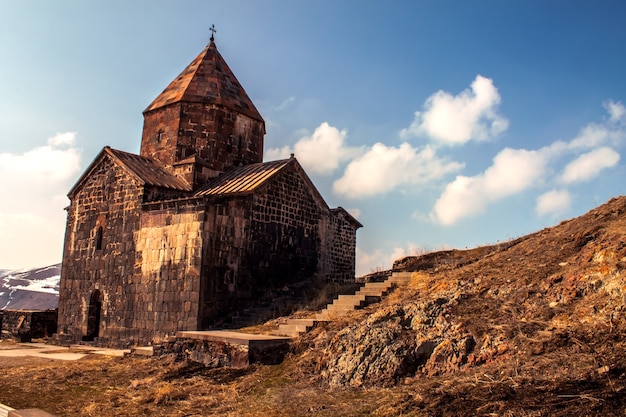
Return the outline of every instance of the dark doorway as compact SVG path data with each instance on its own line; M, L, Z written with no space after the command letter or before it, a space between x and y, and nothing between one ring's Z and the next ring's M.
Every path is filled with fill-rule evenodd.
M100 317L101 312L102 298L101 294L99 290L95 290L91 296L89 305L87 313L87 329L86 334L87 335L83 336L83 341L94 341L94 338L99 337Z

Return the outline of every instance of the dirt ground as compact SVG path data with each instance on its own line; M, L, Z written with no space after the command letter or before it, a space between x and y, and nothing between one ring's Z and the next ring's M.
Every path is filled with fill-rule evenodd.
M465 251L447 251L403 263L420 271L417 279L407 288L395 292L380 303L353 313L299 338L283 364L272 366L253 365L243 369L211 369L170 356L157 358L113 357L91 354L75 362L37 358L0 358L0 402L15 408L39 408L60 416L504 416L626 416L626 197L619 197L581 217L501 245ZM368 328L368 316L411 304L418 306L436 306L432 321L425 307L414 314L424 325L403 324L401 335L410 335L412 342L430 337L437 346L426 363L376 383L367 380L357 388L350 379L342 386L334 386L322 375L342 372L340 367L328 364L328 358L345 357L342 366L363 355L364 338L355 340L352 358L334 336L351 327L375 342L376 331L385 334L387 322ZM476 345L460 356L453 348L455 335L470 336ZM10 348L12 342L0 342L0 349Z
M201 365L188 362L176 362L171 358L149 359L132 357L120 358L91 355L77 361L64 361L30 357L14 358L0 358L0 402L15 408L39 408L59 416L298 416L465 416L475 415L494 416L626 416L625 376L626 360L624 341L609 346L580 346L576 344L542 355L536 355L522 359L512 357L501 362L453 374L429 378L409 378L392 388L351 388L331 390L308 372L303 372L293 357L278 366L253 366L243 369L209 369Z

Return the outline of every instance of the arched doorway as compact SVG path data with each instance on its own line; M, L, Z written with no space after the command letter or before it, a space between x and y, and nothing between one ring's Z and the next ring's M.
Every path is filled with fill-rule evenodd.
M90 301L87 313L87 329L86 333L83 337L83 341L93 341L95 337L99 337L100 317L101 312L102 298L100 290L95 290L90 297Z

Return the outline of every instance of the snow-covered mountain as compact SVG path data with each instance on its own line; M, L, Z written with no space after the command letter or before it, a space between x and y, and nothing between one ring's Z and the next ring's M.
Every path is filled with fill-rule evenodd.
M56 264L50 266L28 270L6 270L0 269L0 309L23 310L44 310L57 308L61 268L61 264Z

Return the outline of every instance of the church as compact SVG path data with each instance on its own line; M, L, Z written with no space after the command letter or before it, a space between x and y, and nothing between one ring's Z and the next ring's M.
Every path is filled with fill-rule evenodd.
M216 318L240 308L274 290L300 282L353 282L355 274L356 230L363 226L343 208L330 208L295 157L263 163L265 122L218 50L212 35L209 44L146 109L139 155L106 147L98 154L68 193L67 222L64 245L59 300L58 339L65 342L94 341L102 345L126 345L156 343L184 330L210 329Z

